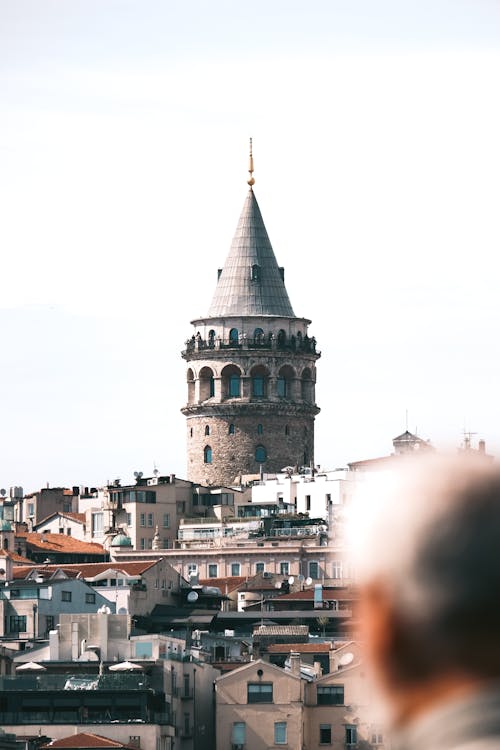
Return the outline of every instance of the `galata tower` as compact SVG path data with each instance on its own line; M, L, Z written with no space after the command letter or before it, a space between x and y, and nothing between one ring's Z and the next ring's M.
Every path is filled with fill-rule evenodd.
M319 357L315 339L308 334L309 319L295 317L284 282L284 270L277 263L254 192L252 148L250 144L249 189L225 264L218 272L216 289L207 316L193 321L194 330L182 354L187 363L187 403L182 409L187 425L187 478L196 483L217 486L230 486L240 482L242 476L279 472L287 466L309 466L314 459L314 420L319 411L315 401L316 361Z

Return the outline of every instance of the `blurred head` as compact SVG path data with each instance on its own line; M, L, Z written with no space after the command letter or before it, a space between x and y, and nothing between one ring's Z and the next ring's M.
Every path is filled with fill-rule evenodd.
M361 620L369 657L375 669L375 675L390 699L436 685L466 685L500 677L500 649L498 645L500 630L500 472L483 458L461 455L453 458L422 457L407 463L385 483L379 481L375 493L366 492L357 513L363 524L354 524L353 537L357 547L356 562L361 582Z

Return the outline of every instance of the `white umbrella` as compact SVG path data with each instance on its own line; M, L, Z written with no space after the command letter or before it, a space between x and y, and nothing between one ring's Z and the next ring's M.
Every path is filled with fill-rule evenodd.
M116 664L109 667L109 671L131 671L138 670L142 671L143 667L141 665L128 661Z
M16 671L46 671L45 667L37 663L31 661L16 667Z

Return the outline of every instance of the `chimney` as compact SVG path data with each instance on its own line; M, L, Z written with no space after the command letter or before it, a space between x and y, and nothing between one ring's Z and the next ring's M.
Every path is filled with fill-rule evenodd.
M300 666L301 662L300 657L300 653L296 652L290 652L290 665L291 673L297 676L300 676Z
M479 440L478 447L478 449L479 453L484 454L485 454L485 441L483 440Z
M315 661L314 664L314 670L318 679L319 678L322 676L322 670L321 663L317 661Z

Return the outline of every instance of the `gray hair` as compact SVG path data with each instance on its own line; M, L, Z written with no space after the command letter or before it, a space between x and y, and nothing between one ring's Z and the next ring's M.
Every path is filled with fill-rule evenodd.
M387 492L373 525L364 541L364 558L361 562L361 581L375 581L387 590L399 629L400 642L394 667L402 678L413 678L447 670L460 671L480 677L500 677L500 482L500 471L484 457L461 454L454 457L423 457L406 465L398 472L391 491Z

